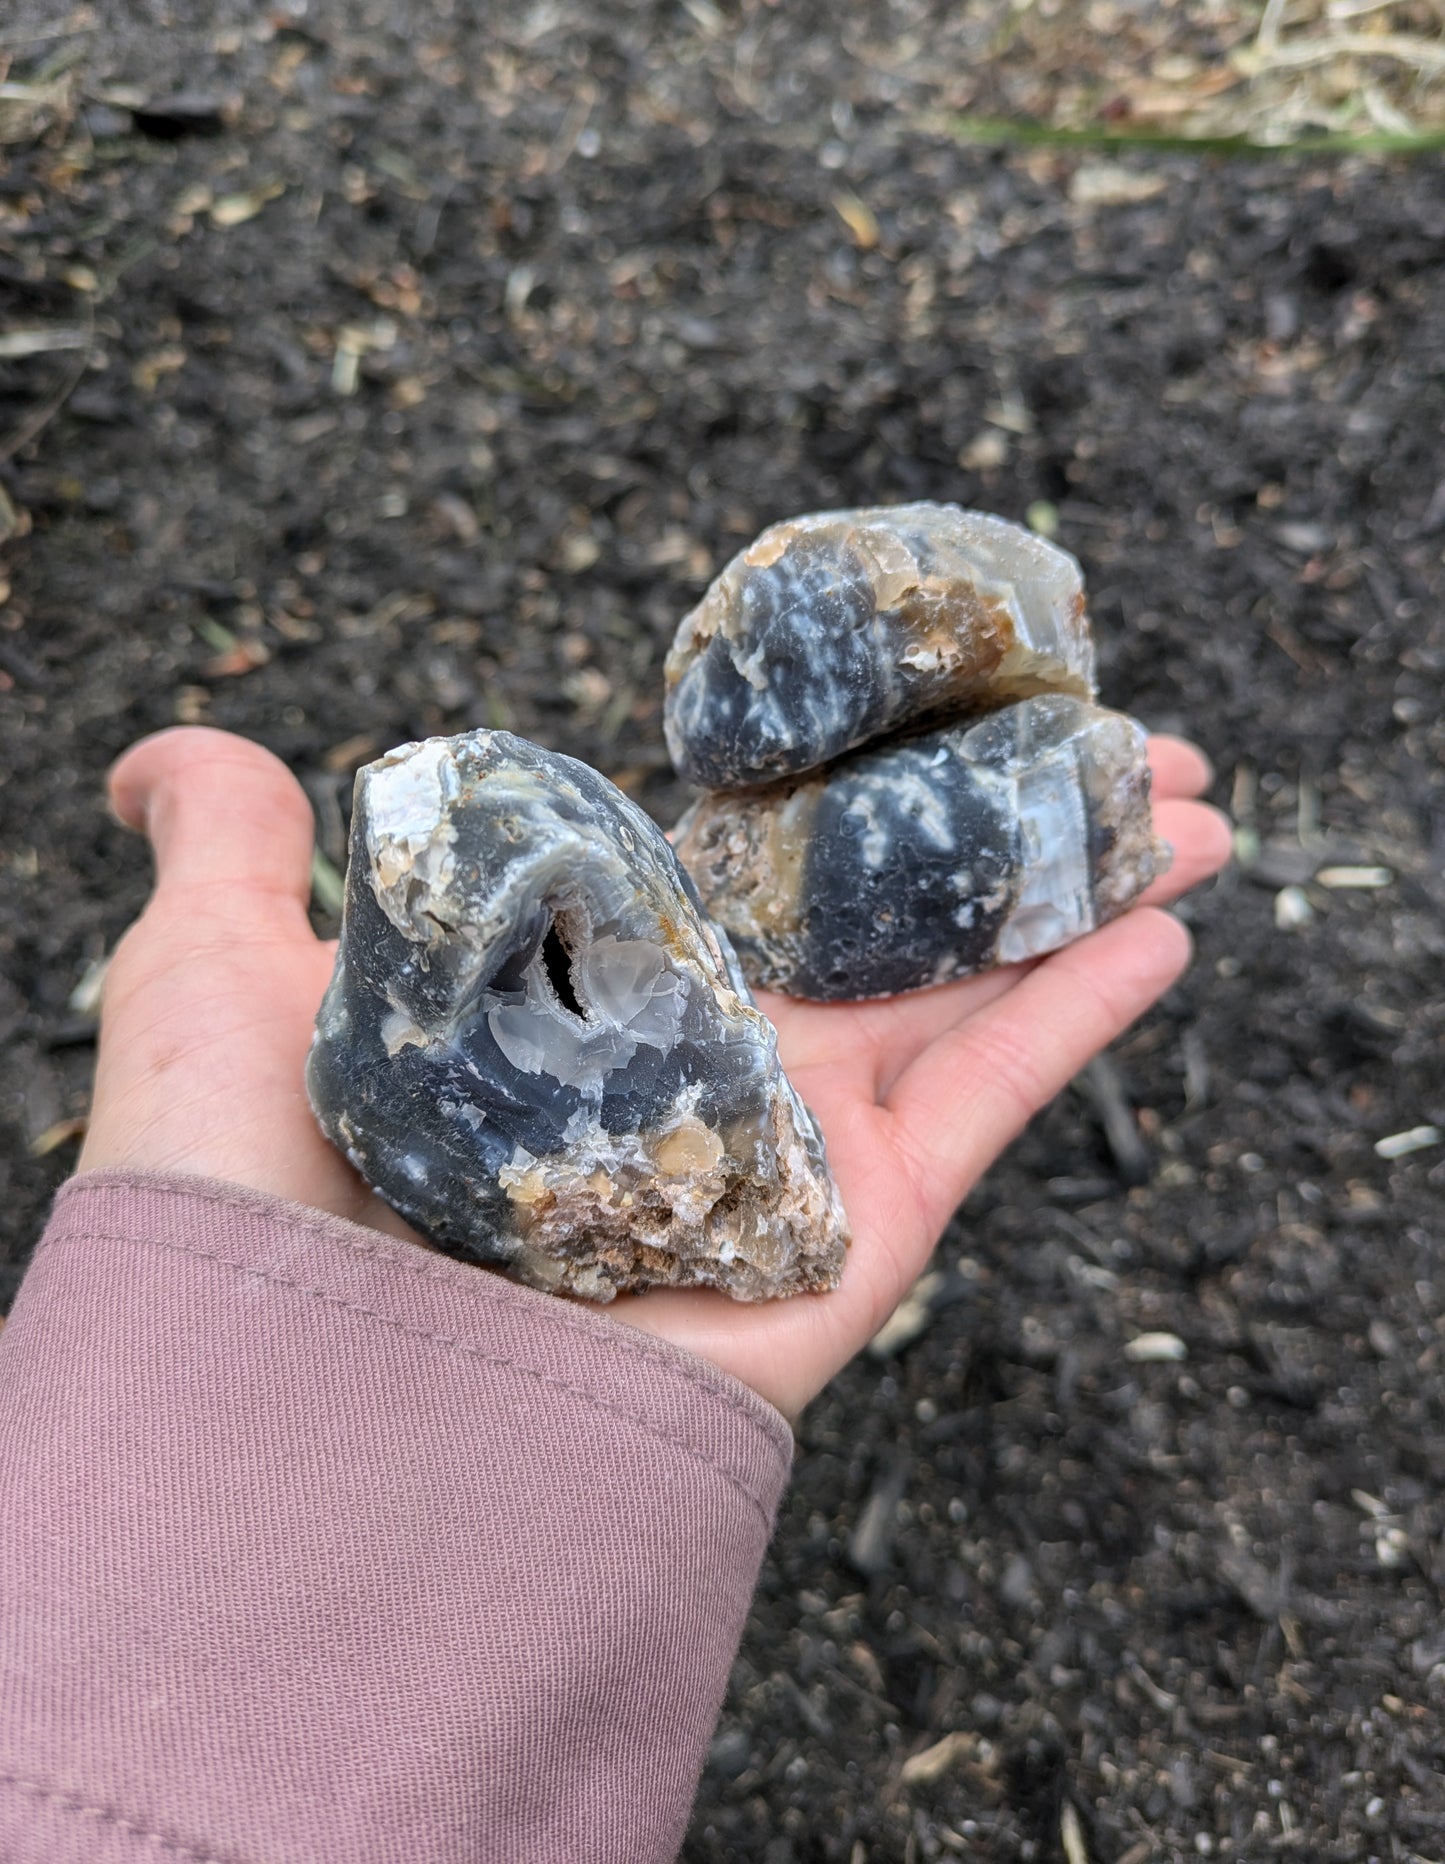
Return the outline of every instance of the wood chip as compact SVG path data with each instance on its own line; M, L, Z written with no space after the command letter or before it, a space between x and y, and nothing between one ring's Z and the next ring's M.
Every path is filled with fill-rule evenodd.
M1148 1332L1137 1336L1126 1343L1123 1350L1126 1358L1135 1363L1179 1363L1187 1358L1187 1344L1178 1336L1168 1332Z
M213 224L219 228L228 229L244 223L258 215L266 205L284 192L284 183L275 180L245 192L232 193L218 198L208 212Z
M1423 1124L1385 1137L1375 1142L1374 1149L1376 1155L1385 1160L1394 1160L1439 1144L1445 1137L1440 1128L1427 1124Z
M1008 457L1010 444L1007 434L992 427L986 427L958 454L958 463L967 470L982 471L995 469L1003 465Z
M32 1156L37 1158L44 1157L68 1142L83 1136L87 1128L88 1121L86 1116L76 1116L55 1122L30 1141L29 1150Z
M943 1274L932 1272L921 1277L871 1339L867 1350L874 1358L889 1358L897 1353L923 1334L933 1317L932 1303L944 1283Z
M1121 1177L1130 1187L1146 1184L1152 1175L1153 1155L1129 1098L1123 1074L1112 1055L1103 1052L1088 1063L1079 1079L1079 1083L1099 1118L1112 1156Z
M1119 164L1099 161L1083 163L1075 172L1069 184L1069 199L1076 204L1088 206L1134 204L1154 198L1166 191L1169 185L1169 177L1158 172L1142 171Z
M911 1465L906 1457L899 1457L884 1467L865 1502L847 1546L848 1561L865 1577L872 1578L886 1571L891 1563L898 1524L898 1508L906 1487Z
M856 245L862 250L871 250L879 245L880 229L877 219L867 204L852 192L841 192L833 196L833 206L848 228Z
M46 328L22 328L0 333L0 360L15 360L51 352L86 348L92 339L89 330L63 326Z
M1383 866L1350 866L1342 865L1323 868L1315 876L1317 883L1331 890L1360 889L1370 890L1388 887L1394 880L1393 870Z
M322 760L323 767L329 772L338 773L351 770L374 757L380 746L380 740L372 733L360 733L347 738L329 748L324 754Z
M102 955L88 963L68 999L68 1007L78 1016L89 1017L98 1015L101 1006L104 983L110 960L108 955Z
M1078 1812L1072 1802L1065 1801L1060 1818L1060 1842L1068 1864L1089 1864L1089 1857Z
M262 641L244 640L207 661L202 668L203 675L208 678L233 677L243 675L267 663L271 653Z
M903 1762L900 1775L903 1785L929 1784L941 1778L955 1766L977 1752L980 1746L979 1736L967 1731L953 1731L923 1751Z

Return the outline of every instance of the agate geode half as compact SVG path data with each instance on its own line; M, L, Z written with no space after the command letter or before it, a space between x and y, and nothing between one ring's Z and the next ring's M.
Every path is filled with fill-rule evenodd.
M944 722L1047 691L1094 696L1094 656L1079 565L1068 553L1006 520L950 505L920 504L817 513L773 525L728 564L679 628L666 664L665 732L679 774L702 786L726 789L772 781L819 766L858 745L930 719Z
M1079 700L1054 696L1012 704L970 726L955 726L844 758L810 780L750 791L709 793L681 820L676 850L756 985L823 1000L892 995L1053 951L1119 914L1168 862L1151 831L1144 730L1134 720Z
M444 1251L498 1264L530 1284L599 1299L654 1284L711 1285L748 1300L833 1287L842 1269L847 1229L815 1124L780 1070L774 1029L754 1007L727 941L709 924L659 830L623 795L587 766L502 732L483 731L402 746L358 773L341 944L308 1063L308 1090L321 1127L387 1201Z
M732 936L750 982L821 1000L865 998L911 990L1054 950L1124 910L1167 864L1168 850L1152 836L1144 730L1094 705L1094 657L1079 566L1070 555L1011 522L947 504L820 512L773 526L728 565L680 626L667 665L666 734L677 769L707 790L678 828L678 851L707 909Z

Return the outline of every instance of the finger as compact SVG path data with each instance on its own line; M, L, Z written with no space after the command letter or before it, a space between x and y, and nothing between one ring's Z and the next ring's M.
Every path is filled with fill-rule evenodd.
M179 728L142 740L122 756L110 773L111 804L121 821L148 834L155 855L158 898L177 899L203 892L241 923L284 910L290 928L309 900L313 833L312 811L304 792L283 763L261 746L231 734L204 728Z
M1212 785L1214 773L1210 762L1200 749L1188 741L1165 734L1156 734L1148 738L1147 752L1155 797L1196 797Z
M1025 967L1014 965L994 968L967 978L889 998L822 1003L787 998L759 990L758 1005L777 1027L784 1066L795 1082L812 1069L851 1074L870 1098L879 1097L925 1044L1015 985Z
M609 1318L662 1339L722 1368L767 1399L793 1424L825 1383L855 1355L877 1327L858 1317L865 1304L849 1297L850 1277L862 1259L855 1244L842 1287L830 1293L746 1306L715 1290L655 1288L639 1295L619 1297L607 1310Z
M1168 903L1212 876L1228 863L1232 850L1232 833L1226 817L1210 806L1191 801L1170 799L1159 802L1153 812L1155 831L1169 846L1172 858L1169 868L1142 893L1139 903L1147 905Z
M795 1076L815 1067L870 1067L873 1091L882 1099L919 1052L942 1032L957 1026L1019 983L1030 967L1015 965L999 968L946 985L878 1001L824 1005L790 1002L760 993L761 1006L779 1028L786 1067ZM1231 855L1231 837L1227 821L1210 806L1173 799L1160 802L1154 810L1155 831L1171 845L1172 865L1141 896L1140 905L1160 905L1174 900L1218 871Z
M943 1034L900 1076L887 1100L896 1145L912 1160L930 1218L940 1228L969 1187L1016 1134L1099 1052L1127 1028L1185 969L1192 945L1180 922L1153 908L1140 908L1039 963L1010 990L956 1028Z

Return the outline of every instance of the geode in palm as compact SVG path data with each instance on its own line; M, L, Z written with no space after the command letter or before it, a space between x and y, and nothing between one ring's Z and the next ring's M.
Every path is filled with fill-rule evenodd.
M599 1300L653 1284L712 1285L748 1301L835 1286L843 1264L847 1230L816 1127L780 1069L774 1029L754 1006L730 948L698 910L695 894L651 820L589 767L502 732L483 731L402 746L358 773L342 939L308 1063L308 1090L321 1127L388 1202L444 1251L500 1265L522 1281Z
M924 503L817 513L773 525L730 562L681 624L666 663L665 731L677 771L700 786L729 790L774 781L826 763L860 744L932 721L940 723L1050 691L1092 698L1095 664L1079 565L1070 554L1004 519L951 505Z
M882 996L915 989L1052 951L1121 913L1169 862L1168 848L1152 834L1145 731L1127 716L1061 695L1012 704L971 725L955 726L854 753L812 777L752 791L706 794L678 824L677 849L709 913L726 930L752 983L800 996L829 1000Z

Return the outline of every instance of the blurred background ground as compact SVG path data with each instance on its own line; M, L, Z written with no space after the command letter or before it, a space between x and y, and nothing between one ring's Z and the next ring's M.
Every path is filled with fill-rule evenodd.
M139 732L185 719L247 732L289 760L316 804L325 926L356 765L405 737L502 724L594 761L666 822L682 804L660 741L660 661L675 621L729 554L776 517L822 506L937 497L1031 519L1083 559L1102 651L1104 697L1207 746L1238 830L1240 865L1186 909L1200 946L1193 972L1096 1072L1041 1117L963 1210L887 1352L855 1365L803 1423L797 1472L706 1773L685 1858L714 1861L1338 1859L1445 1859L1444 1072L1445 198L1439 161L1365 158L1360 138L1426 148L1444 122L1440 9L1363 4L819 5L697 0L613 10L566 0L513 9L328 0L260 13L249 5L88 7L13 0L0 27L0 872L0 1223L12 1285L84 1122L99 963L145 896L146 858L103 814L102 769ZM1174 134L1307 147L1232 158L1157 145Z

